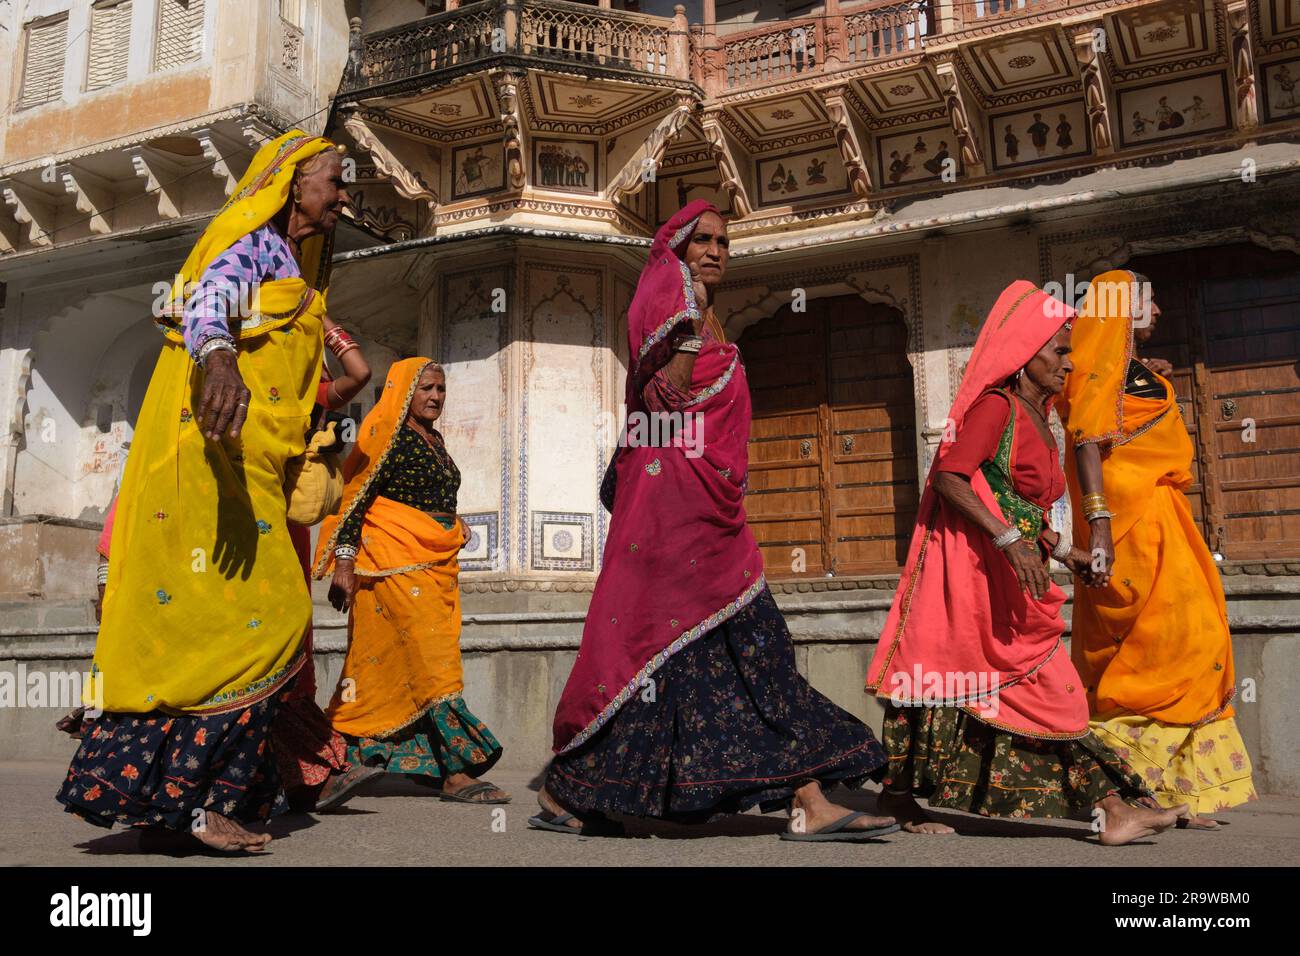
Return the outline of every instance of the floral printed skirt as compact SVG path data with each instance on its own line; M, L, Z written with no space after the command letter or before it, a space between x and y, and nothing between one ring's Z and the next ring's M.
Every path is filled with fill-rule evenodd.
M865 725L812 688L796 669L794 650L786 624L769 591L765 589L747 607L669 659L655 674L647 690L633 697L589 742L553 760L546 778L546 789L564 806L577 814L609 812L693 822L758 806L768 811L784 806L796 788L811 780L855 786L878 776L886 761L882 748Z
M115 823L137 826L159 825L178 830L190 830L200 810L210 810L244 823L266 819L286 809L270 741L270 726L277 710L274 696L241 710L212 715L171 716L159 713L104 713L89 725L56 799L69 811L96 825L110 827Z
M1090 728L1098 738L1113 749L1150 786L1161 805L1169 807L1185 803L1195 815L1224 810L1258 798L1252 780L1252 766L1234 718L1223 718L1197 728L1165 725L1151 718L1133 715L1121 715L1102 721L1093 720Z
M998 730L956 707L902 707L886 704L883 738L889 761L885 787L899 792L909 786L914 794L928 798L929 805L997 817L1090 818L1093 805L1113 794L1127 800L1152 796L1140 779L1116 753L1091 734L1076 740L1040 740Z
M490 769L502 755L502 748L487 726L470 711L458 695L433 705L418 719L388 738L348 738L348 758L352 763L383 767L388 772L443 778L461 772L476 778Z
M279 702L272 729L275 756L283 784L294 806L314 804L314 789L323 785L331 773L346 773L351 768L346 755L347 748L344 738L333 730L326 716L312 698L294 697Z

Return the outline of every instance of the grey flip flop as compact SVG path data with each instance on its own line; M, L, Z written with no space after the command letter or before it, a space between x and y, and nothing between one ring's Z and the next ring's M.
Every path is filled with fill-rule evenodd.
M474 799L477 795L500 790L496 785L486 781L481 781L454 793L448 793L444 791L440 794L440 800L446 802L452 802L487 805L493 805L506 804L510 802L510 797L489 799Z
M567 812L545 818L540 814L529 818L528 823L530 828L554 832L581 835L581 827L575 828L567 826L568 821L575 819L575 815Z
M848 814L816 832L800 834L787 831L782 832L780 839L793 842L860 842L873 839L899 831L901 827L896 823L870 828L849 830L845 829L851 822L869 815L865 812L857 811Z
M528 820L530 828L578 836L621 837L626 835L624 825L620 822L602 818L591 818L582 822L581 828L574 828L566 825L568 821L575 819L575 814L565 812L545 817L539 813Z

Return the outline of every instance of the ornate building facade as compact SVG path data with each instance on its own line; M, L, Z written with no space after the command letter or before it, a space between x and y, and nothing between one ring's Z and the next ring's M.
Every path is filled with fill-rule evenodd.
M49 515L90 532L109 503L157 345L147 316L150 284L175 272L201 221L218 206L254 141L302 117L348 145L358 162L353 227L336 258L330 312L359 338L378 373L396 356L430 354L447 367L449 395L442 428L463 475L459 508L475 533L462 555L467 681L490 689L485 720L515 729L525 757L545 753L545 725L570 664L608 527L597 489L618 435L626 358L625 315L654 228L688 199L709 198L729 217L733 257L718 308L746 361L756 406L747 509L812 681L844 706L869 717L859 683L910 535L919 489L980 322L1002 288L1016 278L1059 283L1063 295L1103 270L1126 265L1151 276L1164 316L1152 348L1169 361L1197 454L1193 507L1227 574L1252 583L1233 592L1242 673L1295 655L1300 533L1300 0L921 0L914 2L707 0L688 8L649 0L561 0L228 2L130 0L130 50L120 88L94 89L95 20L113 5L77 0L0 0L12 62L0 125L0 279L6 289L0 333L0 468L6 516ZM199 60L156 70L163 13L201 8L205 32ZM67 57L60 85L23 58L58 46L40 28L67 10ZM343 625L322 609L316 634L323 667L336 669ZM1251 747L1286 724L1280 710L1243 720ZM1272 789L1300 789L1295 761L1274 762Z

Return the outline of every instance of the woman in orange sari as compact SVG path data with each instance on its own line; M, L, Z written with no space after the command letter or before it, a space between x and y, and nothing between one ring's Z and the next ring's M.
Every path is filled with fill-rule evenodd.
M509 795L479 777L497 762L503 750L487 727L465 706L459 640L461 621L457 555L467 538L467 528L455 513L460 474L435 426L447 397L443 368L426 358L409 358L391 366L380 399L361 425L356 444L344 466L345 486L342 512L324 521L313 574L320 579L332 570L330 599L337 610L349 610L349 645L339 684L327 710L334 728L349 739L348 759L353 763L382 767L438 789L444 801L499 804L509 802Z
M1197 528L1184 492L1192 482L1193 448L1168 378L1171 367L1161 360L1138 361L1134 347L1150 339L1159 313L1146 280L1135 273L1119 270L1105 273L1093 281L1074 330L1075 366L1058 408L1070 438L1067 473L1077 536L1089 528L1090 547L1106 564L1098 572L1100 588L1075 588L1072 655L1086 686L1093 731L1131 764L1165 807L1185 803L1197 815L1255 800L1249 758L1233 718L1234 670L1224 594L1217 567ZM1186 825L1211 829L1218 824L1194 815Z

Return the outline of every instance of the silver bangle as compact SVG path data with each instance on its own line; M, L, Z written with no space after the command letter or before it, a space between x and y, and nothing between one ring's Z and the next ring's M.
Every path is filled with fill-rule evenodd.
M688 353L699 353L703 345L703 338L700 336L689 336L681 338L674 347L674 351Z
M109 568L109 564L105 563L103 564L99 564L97 568L97 584L106 586L108 578Z
M1064 535L1058 533L1058 540L1051 552L1053 558L1062 563L1065 563L1069 556L1072 549L1072 545L1070 541L1065 539Z
M1108 511L1103 510L1092 512L1086 516L1088 522L1091 523L1093 521L1104 518L1109 520L1113 517L1112 513Z
M1022 540L1023 536L1019 528L1012 526L997 536L993 540L993 544L998 550L1003 551L1018 541Z
M341 560L354 560L357 553L357 547L349 545L337 545L334 550L334 554L336 561Z
M194 354L194 361L202 369L207 359L213 351L227 351L234 353L236 348L232 339L216 336L205 341Z

